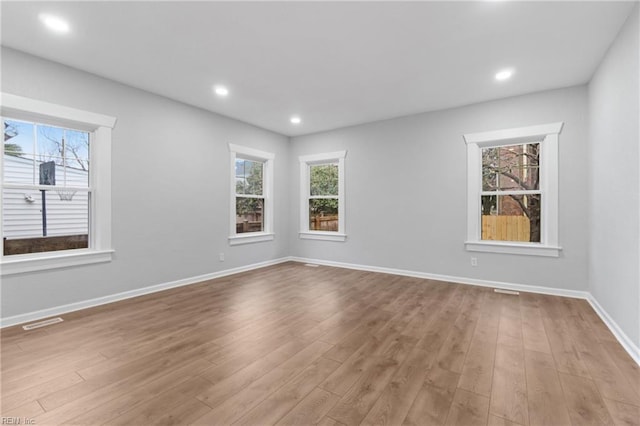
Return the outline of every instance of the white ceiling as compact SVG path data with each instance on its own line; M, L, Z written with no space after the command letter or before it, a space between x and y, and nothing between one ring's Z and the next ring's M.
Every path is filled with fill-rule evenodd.
M587 82L635 3L625 2L273 2L2 2L2 44L284 134L293 136L426 111L435 110ZM72 31L65 35L53 34L42 26L37 16L45 11L68 19ZM492 77L502 67L515 67L516 73L510 81L498 83ZM230 94L225 100L214 97L211 87L218 82L229 86ZM292 114L299 114L303 121L298 127L288 122Z

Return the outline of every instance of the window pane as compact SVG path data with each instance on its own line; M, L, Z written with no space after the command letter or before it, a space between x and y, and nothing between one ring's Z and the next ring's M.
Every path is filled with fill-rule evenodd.
M4 120L4 150L5 154L17 156L32 154L34 154L34 124L11 120Z
M244 188L246 184L245 179L245 161L241 159L235 159L235 169L236 191L237 194L244 194L245 192Z
M338 195L338 181L339 177L337 164L325 164L321 165L310 165L310 195L315 196L320 195L324 196L331 195Z
M264 164L261 162L254 161L237 158L235 165L236 187L236 194L263 195L263 170Z
M8 255L55 251L83 248L88 248L89 198L89 192L78 192L72 195L71 200L62 200L56 190L46 191L4 189L3 194L3 218L4 254ZM43 193L45 198L45 211L43 215Z
M70 166L71 162L67 161L67 165L66 170L59 166L57 168L56 174L64 177L64 180L58 181L56 182L57 186L62 186L63 181L68 186L74 186L85 187L89 185L89 161L83 161L82 164L76 162L75 166Z
M531 195L494 195L481 197L482 217L482 240L514 241L519 242L540 242L541 210L541 195L536 193Z
M39 183L37 181L38 177L37 173L39 163L35 160L32 154L28 155L24 154L20 156L5 155L3 159L3 166L4 182L8 183L32 185Z
M65 149L65 157L68 161L67 162L68 166L71 167L83 169L86 163L89 159L89 134L86 132L71 130L66 130Z
M61 186L80 186L87 187L89 183L89 134L85 132L63 129L49 126L37 125L15 121L5 120L5 154L3 159L4 171L4 181L8 183ZM37 144L34 143L34 128L37 135ZM63 137L66 138L63 145Z
M64 151L63 148L63 129L55 127L42 125L37 125L37 159L43 162L53 161L59 165L63 164Z
M483 170L482 168L483 186L483 191L510 190L539 190L539 153L540 143L527 144L515 145L501 147L483 148L482 153Z
M244 178L242 178L236 177L236 194L245 194L245 190L246 182Z
M309 229L313 231L338 231L338 199L309 199Z
M260 198L254 198L236 197L236 233L261 232L264 230L264 199Z

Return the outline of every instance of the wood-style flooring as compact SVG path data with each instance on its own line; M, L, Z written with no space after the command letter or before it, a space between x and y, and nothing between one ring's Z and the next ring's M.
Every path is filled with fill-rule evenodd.
M181 424L216 425L440 425L627 425L640 423L640 370L585 300L525 293L515 296L494 293L492 289L360 271L287 263L64 315L65 322L30 331L15 327L1 330L1 416L26 419L36 424L121 425Z

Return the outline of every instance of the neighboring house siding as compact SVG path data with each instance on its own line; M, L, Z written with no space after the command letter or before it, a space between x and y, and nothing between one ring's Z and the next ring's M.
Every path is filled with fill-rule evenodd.
M3 234L5 238L11 239L43 236L42 229L42 200L41 192L36 190L24 190L4 189L3 194ZM77 192L71 201L61 201L56 190L46 191L47 223L48 236L79 235L88 233L88 192ZM5 155L4 160L4 166L5 183L33 184L34 180L33 160ZM76 186L87 186L88 178L88 171L67 167L66 175L67 179L67 185ZM61 184L63 180L64 170L62 166L56 166L57 183ZM26 201L27 196L32 196L33 202ZM40 163L36 162L36 172Z

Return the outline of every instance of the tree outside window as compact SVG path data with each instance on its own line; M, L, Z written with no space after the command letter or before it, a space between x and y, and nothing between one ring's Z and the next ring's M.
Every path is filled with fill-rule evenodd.
M262 162L249 160L241 158L236 158L235 165L236 193L236 233L257 232L262 232L264 229L264 194L263 187L264 165Z
M482 148L482 191L481 196L482 240L493 240L535 242L541 242L541 211L542 195L540 189L540 143L529 143L525 144Z
M299 157L300 171L300 227L299 238L306 239L345 242L347 237L345 230L345 158L348 151L337 151L333 152L305 155Z
M338 164L319 164L310 166L309 228L314 231L328 231L337 232L339 220L339 208L338 191L339 175Z

